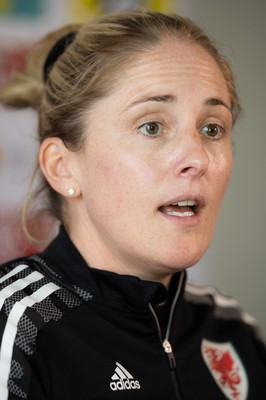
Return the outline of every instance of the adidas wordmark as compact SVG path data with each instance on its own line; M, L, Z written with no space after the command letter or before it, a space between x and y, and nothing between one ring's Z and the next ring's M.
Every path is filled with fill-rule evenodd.
M110 382L110 386L111 390L115 391L120 390L133 390L142 388L139 382L139 381L134 379L132 375L120 364L117 361L116 364L115 374L111 377L112 381Z

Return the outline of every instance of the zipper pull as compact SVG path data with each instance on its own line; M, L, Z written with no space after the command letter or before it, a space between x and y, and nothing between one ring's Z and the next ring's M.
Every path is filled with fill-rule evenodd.
M172 350L172 347L170 343L167 339L164 339L163 343L163 347L166 354L167 354L170 366L171 371L172 370L176 369L176 362L174 354Z

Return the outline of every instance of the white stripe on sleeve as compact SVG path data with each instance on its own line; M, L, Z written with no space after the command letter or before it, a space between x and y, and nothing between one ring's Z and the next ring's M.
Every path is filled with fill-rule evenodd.
M7 321L2 340L2 343L0 351L0 400L8 400L8 379L11 367L13 348L16 336L17 331L17 327L20 319L25 311L27 307L32 307L35 303L40 302L46 298L54 292L60 288L53 283L48 283L40 288L35 292L30 295L25 297L15 304L10 313Z
M29 267L28 266L24 264L21 264L19 265L8 273L1 278L0 279L0 284L11 277L25 269Z
M34 271L27 276L23 278L17 280L10 284L0 291L0 310L1 310L6 299L10 297L15 293L23 289L32 283L37 281L43 278L44 276L40 273L36 271Z

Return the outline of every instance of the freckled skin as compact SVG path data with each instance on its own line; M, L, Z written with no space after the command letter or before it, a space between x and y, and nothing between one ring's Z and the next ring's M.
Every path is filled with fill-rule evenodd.
M175 39L169 40L152 49L139 54L119 75L115 88L104 98L98 101L87 119L87 141L83 150L72 155L77 180L81 189L81 196L70 203L70 236L83 256L91 266L124 274L132 274L145 279L161 281L166 284L173 273L196 263L206 250L211 240L221 203L231 172L232 161L230 136L232 123L231 112L223 105L207 105L207 99L218 98L230 107L230 99L224 78L216 63L205 50L194 44L183 43ZM187 200L200 195L205 201L194 223L176 218L166 217L159 209L170 200L182 197ZM208 124L216 124L223 127L223 135L214 139L202 133L202 128ZM154 120L160 124L160 136L149 138L142 125ZM171 95L172 101L141 101L159 95Z

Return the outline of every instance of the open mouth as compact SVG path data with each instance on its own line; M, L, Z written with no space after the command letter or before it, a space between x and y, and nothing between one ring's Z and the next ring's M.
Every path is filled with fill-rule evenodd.
M182 217L190 217L194 216L197 212L198 204L196 200L183 200L168 205L162 206L158 209L165 214L173 216Z

